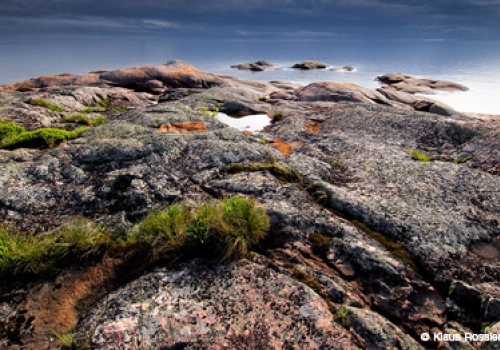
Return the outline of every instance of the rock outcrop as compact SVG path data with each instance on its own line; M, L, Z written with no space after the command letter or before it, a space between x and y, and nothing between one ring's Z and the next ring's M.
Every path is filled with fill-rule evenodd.
M58 125L62 115L105 100L112 104L127 100L129 110L99 112L109 116L110 122L87 130L81 137L51 149L0 150L0 222L34 234L50 231L74 216L83 216L119 232L126 232L154 208L180 202L190 207L217 197L243 195L258 199L270 216L271 228L265 243L246 259L225 265L197 259L151 270L140 270L142 254L135 254L124 268L100 276L96 269L107 264L90 260L76 269L86 282L68 278L65 283L51 280L23 281L11 285L0 281L0 346L22 349L55 348L53 333L75 328L77 340L89 340L92 348L265 349L299 348L316 349L415 349L437 347L439 343L421 341L421 333L456 332L478 332L486 321L495 330L500 320L500 245L500 125L456 114L446 116L413 109L415 103L351 84L326 82L299 87L290 84L247 82L195 71L175 74L167 67L155 76L148 67L93 74L105 85L75 86L75 81L59 86L33 87L22 92L15 83L1 91L1 118L32 128ZM208 112L217 108L282 115L262 132L251 136L222 124ZM57 310L66 327L47 316L43 301L52 300L61 287L66 291L73 284L78 296ZM154 79L154 86L184 92L153 106L154 95L136 87ZM31 98L40 96L66 107L64 113L28 104ZM430 161L422 162L412 157L412 149L424 152ZM288 146L285 154L274 148L278 141ZM128 257L112 260L115 267ZM129 269L135 272L122 276Z
M433 94L437 91L467 91L468 88L460 84L448 81L431 79L417 78L413 76L400 73L389 73L376 77L376 80L392 89L409 93L416 93Z
M329 64L317 61L310 60L306 60L298 63L296 63L290 68L294 68L304 70L320 69L324 69L329 67Z
M231 68L235 68L240 70L259 71L263 71L269 68L275 67L276 65L270 62L264 60L260 60L255 62L247 63L232 65Z

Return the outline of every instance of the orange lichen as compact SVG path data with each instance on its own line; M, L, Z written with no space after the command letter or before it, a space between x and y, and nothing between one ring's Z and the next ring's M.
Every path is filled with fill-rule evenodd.
M181 123L174 123L161 125L158 129L159 132L173 132L182 133L197 132L206 131L207 127L206 123L200 122L185 122Z
M274 139L273 142L273 147L282 153L287 156L290 156L292 152L292 148L291 145L279 139Z
M321 124L317 122L314 122L310 121L312 122L306 122L305 125L306 128L310 133L317 134L321 131Z

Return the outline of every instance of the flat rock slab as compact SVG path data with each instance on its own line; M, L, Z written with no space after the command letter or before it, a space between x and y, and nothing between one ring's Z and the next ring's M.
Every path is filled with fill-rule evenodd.
M214 265L206 261L196 260L172 270L159 269L135 281L107 297L94 308L77 329L77 336L83 339L90 336L93 349L114 349L119 341L121 348L134 349L140 348L157 349L164 348L200 349L280 349L289 348L312 349L357 349L346 330L336 322L324 300L308 287L289 277L248 261L239 261L228 266Z
M435 94L436 91L467 91L468 88L460 84L444 80L417 78L413 76L400 73L388 73L381 76L376 77L376 80L383 84L388 86L396 90L411 93L416 93Z

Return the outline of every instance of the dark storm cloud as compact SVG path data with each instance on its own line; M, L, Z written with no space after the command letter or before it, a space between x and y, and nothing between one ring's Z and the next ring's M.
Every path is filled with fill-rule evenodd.
M364 29L376 26L381 31L381 35L389 35L391 27L398 26L424 34L447 35L461 30L472 33L476 30L489 35L499 32L500 14L500 0L321 0L232 0L140 0L78 0L0 0L0 33L35 33L41 31L82 31L151 32L174 31L178 33L219 34L224 33L244 37L266 33L276 36L293 37L331 37L341 35L355 35Z

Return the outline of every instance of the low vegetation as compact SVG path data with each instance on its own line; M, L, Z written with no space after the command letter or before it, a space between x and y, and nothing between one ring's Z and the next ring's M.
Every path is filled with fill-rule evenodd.
M429 162L431 159L431 157L427 154L421 151L415 150L411 148L408 147L406 150L409 155L415 160L425 162Z
M203 107L200 107L199 111L203 114L214 117L219 113L219 107L216 107L212 110L209 109L205 106L201 106Z
M277 122L283 119L285 115L284 111L280 110L275 112L274 112L272 120L273 124L275 122Z
M62 118L61 118L60 122L63 123L74 123L83 125L88 126L93 126L95 127L103 124L107 122L107 118L103 116L91 116L83 114L73 114L75 115L66 116Z
M87 128L83 127L72 131L68 131L63 129L51 128L42 128L31 131L27 131L22 127L9 122L3 121L0 124L0 147L3 148L11 149L23 147L47 147L51 148L56 146L62 142L79 137Z
M309 240L311 241L313 253L325 259L330 251L330 240L322 234L318 232L317 232L310 234Z
M120 254L124 254L132 249L143 251L142 255L148 264L166 260L172 262L186 256L199 255L223 261L228 261L245 257L266 235L270 227L269 218L265 210L255 200L244 197L233 197L207 203L193 211L186 207L178 204L170 206L164 209L151 212L133 229L125 235L110 231L101 226L83 218L77 218L62 226L54 232L43 235L24 234L0 225L0 276L6 276L52 274L66 267L101 255L108 251Z
M55 112L63 112L64 110L63 108L57 105L53 104L52 104L46 100L41 98L34 98L36 99L31 99L29 102L29 104L36 106L43 107Z

